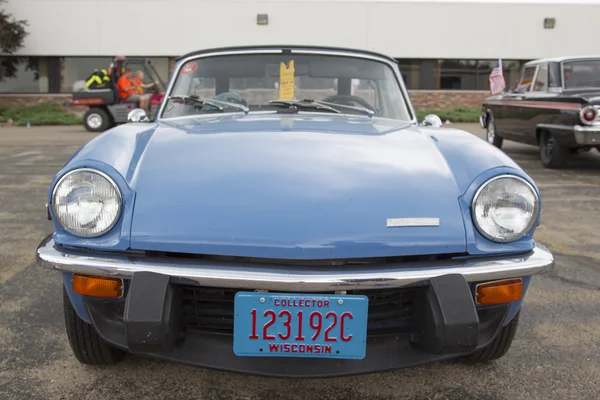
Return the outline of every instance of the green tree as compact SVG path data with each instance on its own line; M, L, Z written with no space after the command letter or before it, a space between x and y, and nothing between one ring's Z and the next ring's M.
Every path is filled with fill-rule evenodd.
M0 54L4 55L8 55L12 54L22 47L24 39L27 34L26 28L27 22L23 20L16 20L13 16L0 8ZM0 57L0 82L7 78L15 77L17 66L22 60L18 57ZM0 0L0 6L7 1L5 0Z

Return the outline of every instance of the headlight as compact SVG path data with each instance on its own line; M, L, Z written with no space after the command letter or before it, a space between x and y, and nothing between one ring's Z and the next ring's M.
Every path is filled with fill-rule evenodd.
M527 234L533 226L539 214L539 199L533 187L524 179L514 176L503 175L490 179L482 185L475 195L472 206L473 219L477 229L485 237L496 242L508 242L516 240Z
M92 237L101 235L111 229L118 219L121 207L121 194L115 183L106 175L98 171L90 169L78 169L68 173L59 180L54 189L52 199L52 205L55 215L62 226L68 231L75 235L85 237Z

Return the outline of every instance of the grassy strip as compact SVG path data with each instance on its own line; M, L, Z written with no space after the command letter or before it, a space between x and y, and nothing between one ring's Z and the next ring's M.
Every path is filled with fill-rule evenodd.
M16 125L23 126L29 121L31 125L76 125L82 122L81 117L75 116L70 114L58 105L50 104L43 104L27 107L19 107L0 110L0 115L2 115L5 121L12 119ZM456 108L447 110L429 109L417 110L418 121L422 121L425 116L429 114L434 114L439 116L444 122L448 120L452 122L479 122L479 117L481 112L479 108Z
M0 112L5 121L12 119L15 125L21 126L25 126L29 120L31 126L40 125L76 125L81 123L82 121L81 117L72 115L58 105L52 104L41 104L36 106L10 108L2 110Z
M416 110L417 115L419 121L422 121L425 116L429 114L434 114L440 117L444 123L447 119L451 122L478 122L481 112L481 108L455 108L446 110L430 109Z

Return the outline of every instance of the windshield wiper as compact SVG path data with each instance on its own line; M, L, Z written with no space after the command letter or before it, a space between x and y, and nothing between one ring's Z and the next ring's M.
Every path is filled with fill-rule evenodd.
M282 106L286 107L290 109L305 109L320 110L329 112L334 113L340 113L340 111L334 108L324 104L319 104L311 100L270 100L269 104L276 106Z
M371 109L363 107L359 107L341 104L329 102L318 100L309 100L311 101L318 104L331 106L336 107L340 107L349 109L357 111L362 113L370 117L372 117L375 115L375 111Z
M232 103L208 98L192 95L190 96L171 96L167 98L170 100L180 100L184 102L191 102L202 106L207 105L217 108L221 113L224 109L223 105L229 107L236 108L243 111L246 115L249 111L248 107L241 104Z
M324 110L335 113L342 113L335 107L339 107L353 110L364 114L369 117L373 117L375 115L375 111L367 108L346 105L318 100L306 99L302 100L272 100L268 102L271 104L286 106L290 108L296 107L297 108L308 108L318 110Z

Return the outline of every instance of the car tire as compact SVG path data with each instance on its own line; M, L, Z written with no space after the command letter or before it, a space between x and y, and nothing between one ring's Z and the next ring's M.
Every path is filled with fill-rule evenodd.
M516 333L519 320L520 310L511 321L510 323L501 328L500 332L497 335L489 344L466 357L466 360L473 362L485 362L498 359L504 356L509 349Z
M84 114L83 119L83 124L87 131L92 132L103 132L109 128L111 124L111 120L109 116L103 109L99 108L91 108Z
M65 322L68 339L73 352L78 361L84 364L101 366L112 365L120 361L125 357L127 353L111 346L102 340L92 325L87 323L79 318L70 301L67 292L63 286L63 301Z
M503 143L503 138L497 135L495 124L493 117L490 115L486 125L486 138L487 142L493 145L498 148L501 148Z
M540 135L540 157L543 165L547 168L556 169L563 168L566 164L569 153L569 149L561 145L557 142L549 131L542 131Z

